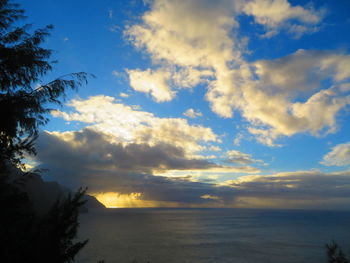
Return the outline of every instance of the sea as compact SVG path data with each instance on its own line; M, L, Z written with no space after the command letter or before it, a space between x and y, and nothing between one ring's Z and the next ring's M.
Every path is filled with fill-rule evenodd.
M89 239L88 245L78 254L77 263L96 263L102 259L107 263L202 263L327 263L326 244L335 241L340 245L345 253L350 256L350 212L332 211L244 209L192 209L164 208L134 208L132 209L106 209L102 211L91 211L80 216L79 240Z

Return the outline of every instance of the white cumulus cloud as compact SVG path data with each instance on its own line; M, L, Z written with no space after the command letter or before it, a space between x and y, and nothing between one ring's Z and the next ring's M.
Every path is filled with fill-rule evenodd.
M126 70L129 76L130 82L131 87L135 90L141 92L148 93L158 102L163 102L172 100L174 98L175 94L168 85L170 73L166 71L162 70L153 71L149 69L144 71L138 70Z
M202 116L202 113L199 111L197 111L195 110L191 108L187 110L182 114L185 116L191 118L196 118Z
M264 35L264 37L270 37L278 33L281 28L298 37L307 32L318 30L313 26L318 24L324 15L325 10L316 10L311 7L307 8L298 5L293 7L287 0L251 0L246 2L243 6L243 12L254 17L255 22L264 26L267 32Z
M325 10L316 9L310 5L306 6L293 5L285 0L250 0L244 1L220 0L216 2L195 0L184 1L166 0L155 0L150 5L150 10L145 12L141 18L141 22L127 28L125 34L136 47L149 54L155 67L144 70L127 70L130 80L130 85L136 90L150 94L155 101L162 102L174 99L179 88L193 88L199 84L205 84L207 89L206 97L212 110L221 117L232 118L235 111L240 113L249 123L247 129L259 142L272 146L277 146L276 140L283 136L291 136L298 133L308 133L319 136L337 131L338 127L336 117L349 103L349 89L342 88L350 78L350 55L339 52L312 50L299 50L292 54L271 60L257 60L250 63L243 58L246 50L247 39L240 37L239 30L238 16L245 15L252 16L256 24L264 25L266 36L271 36L283 30L291 31L309 31L321 23ZM324 86L324 80L330 79L330 85Z
M348 143L339 144L333 147L331 151L324 156L322 161L320 163L327 166L345 166L350 165L350 142L346 142Z

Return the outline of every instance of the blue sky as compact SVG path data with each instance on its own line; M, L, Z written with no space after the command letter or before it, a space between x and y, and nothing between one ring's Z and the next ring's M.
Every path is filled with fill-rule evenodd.
M77 92L68 92L65 106L53 112L38 141L39 154L31 161L51 170L46 178L56 180L73 188L83 185L88 186L91 193L110 206L186 206L318 208L326 206L340 208L348 206L350 196L346 192L350 186L350 132L349 115L350 93L349 17L350 3L346 1L231 0L211 1L207 0L101 1L36 0L19 2L26 11L29 21L36 28L51 24L55 27L44 46L55 51L52 59L58 60L54 70L43 79L43 83L66 73L85 71L97 76Z

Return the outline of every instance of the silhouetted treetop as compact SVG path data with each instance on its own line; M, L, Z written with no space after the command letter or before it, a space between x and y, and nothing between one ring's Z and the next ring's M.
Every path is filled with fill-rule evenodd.
M41 248L50 260L50 262L65 263L73 262L77 254L86 244L88 240L77 242L73 242L77 235L77 231L79 226L78 219L79 212L77 208L82 207L86 201L82 200L86 190L79 189L73 196L69 195L68 198L62 201L58 200L54 205L47 215L42 221L39 229L41 233L40 238L42 241L40 245Z
M23 9L19 9L19 4L15 3L11 3L7 0L0 0L0 33L3 34L3 28L7 28L15 21L21 18L24 18L24 11Z
M333 242L330 243L326 245L327 251L328 263L349 263L349 262L346 257L342 250L337 243L333 241Z
M53 27L50 25L44 28L35 30L31 33L29 24L18 26L18 20L25 18L24 14L24 10L20 9L18 4L15 4L8 0L0 0L0 110L1 114L0 125L0 156L1 160L6 159L12 163L18 165L24 153L35 154L35 149L33 143L38 133L38 129L40 125L46 124L48 120L46 115L51 109L47 107L47 103L60 104L60 98L64 97L66 88L74 89L86 83L88 75L87 73L81 72L64 75L46 84L40 84L40 78L52 70L52 64L56 62L49 60L52 54L52 50L46 49L41 46Z

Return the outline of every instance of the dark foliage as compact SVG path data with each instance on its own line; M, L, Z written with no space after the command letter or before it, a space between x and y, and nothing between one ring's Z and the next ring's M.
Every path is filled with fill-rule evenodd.
M326 245L327 251L328 263L349 263L349 262L346 257L342 250L337 243L333 241L329 244Z
M38 247L41 251L45 251L44 254L48 261L55 263L68 262L66 263L73 262L76 255L86 244L88 240L74 243L73 241L76 237L79 225L78 220L78 216L79 212L77 208L81 207L86 202L81 200L86 190L81 189L73 196L68 196L68 198L62 201L57 201L49 212L39 224L39 240L41 240L40 244Z
M15 182L8 182L8 176L4 174L0 174L0 205L4 212L0 218L0 256L1 262L21 263L25 262L30 263L45 263L49 262L58 263L67 263L74 262L74 259L78 252L85 246L88 241L76 242L72 241L76 238L78 226L78 210L85 202L81 200L86 190L81 189L74 195L62 200L58 200L49 212L45 215L41 217L35 214L28 197L21 189L21 178Z
M0 254L1 262L26 262L25 259L33 252L29 250L33 247L27 244L32 244L33 228L36 220L27 195L16 185L16 182L9 182L8 175L2 173L0 176L0 206L3 212L0 218Z

